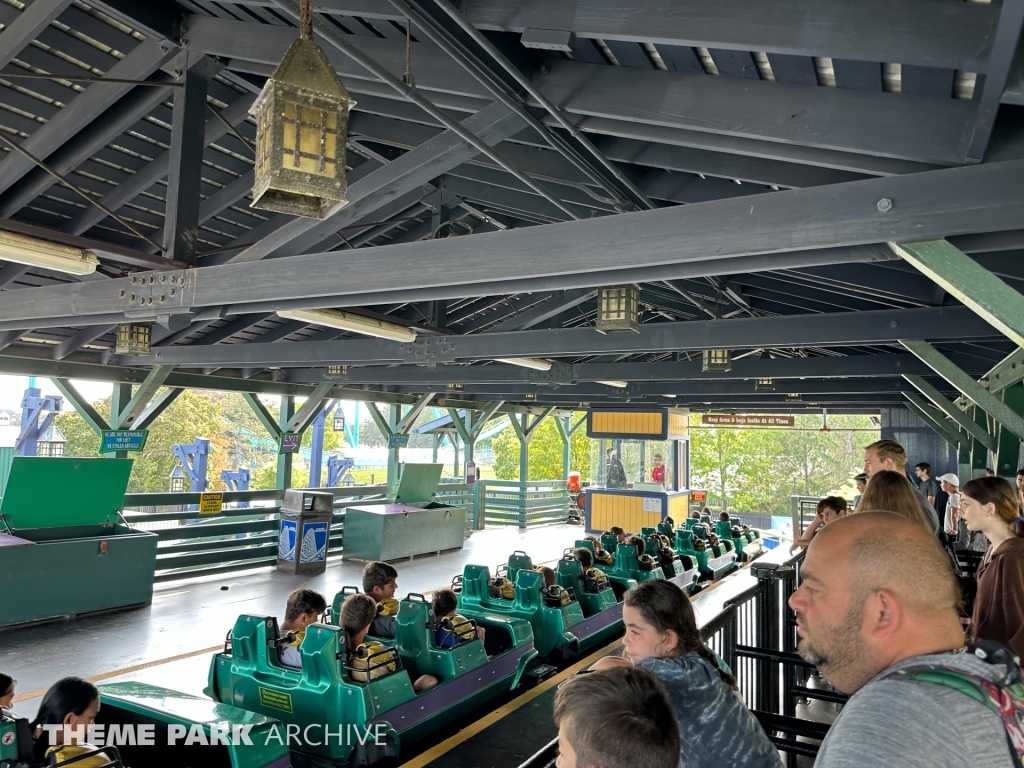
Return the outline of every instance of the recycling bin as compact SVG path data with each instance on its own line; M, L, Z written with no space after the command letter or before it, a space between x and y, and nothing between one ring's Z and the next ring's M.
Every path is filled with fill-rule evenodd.
M307 575L324 573L326 566L334 499L333 493L293 489L288 489L285 494L281 510L277 566L278 570L289 573Z

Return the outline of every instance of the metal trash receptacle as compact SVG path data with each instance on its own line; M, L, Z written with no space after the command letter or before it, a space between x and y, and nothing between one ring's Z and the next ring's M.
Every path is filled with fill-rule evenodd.
M319 574L325 572L334 498L333 493L288 489L285 493L281 511L277 565L279 571L295 574Z

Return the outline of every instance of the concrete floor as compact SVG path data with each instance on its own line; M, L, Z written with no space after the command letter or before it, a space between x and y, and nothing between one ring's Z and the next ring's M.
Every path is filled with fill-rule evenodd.
M313 577L294 576L267 569L157 584L152 605L140 609L0 631L0 669L18 679L15 709L22 716L33 717L45 688L63 676L75 675L105 682L129 679L201 695L206 679L211 651L222 644L238 615L243 613L283 616L286 596L300 585L320 591L330 602L343 585L359 585L363 562L332 561L324 574ZM426 593L449 585L466 563L485 564L493 570L516 549L525 550L537 564L553 562L584 533L580 526L556 525L522 531L512 528L477 531L465 542L465 549L393 563L399 571L399 595L411 592Z

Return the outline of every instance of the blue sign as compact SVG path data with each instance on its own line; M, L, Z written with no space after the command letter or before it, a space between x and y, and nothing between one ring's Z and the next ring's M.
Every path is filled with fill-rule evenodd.
M295 558L297 531L297 523L295 520L283 519L280 522L279 546L278 559L294 563Z
M405 434L391 434L388 439L388 448L404 448L408 446L409 440L409 435Z
M100 453L117 452L117 451L140 452L144 450L149 430L128 430L108 431L102 431Z
M299 451L301 443L301 434L295 433L282 433L279 451L279 453L294 453Z
M326 559L328 542L328 522L311 522L304 525L299 559L300 563L322 562Z

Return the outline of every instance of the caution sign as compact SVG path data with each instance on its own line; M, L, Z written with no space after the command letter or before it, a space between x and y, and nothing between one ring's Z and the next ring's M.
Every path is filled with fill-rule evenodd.
M221 514L223 506L223 492L204 492L200 494L199 515L204 515Z
M691 501L698 503L705 503L707 499L707 490L691 490L690 495Z
M277 691L260 686L258 687L260 703L262 706L274 709L291 714L293 710L292 698L291 694Z

